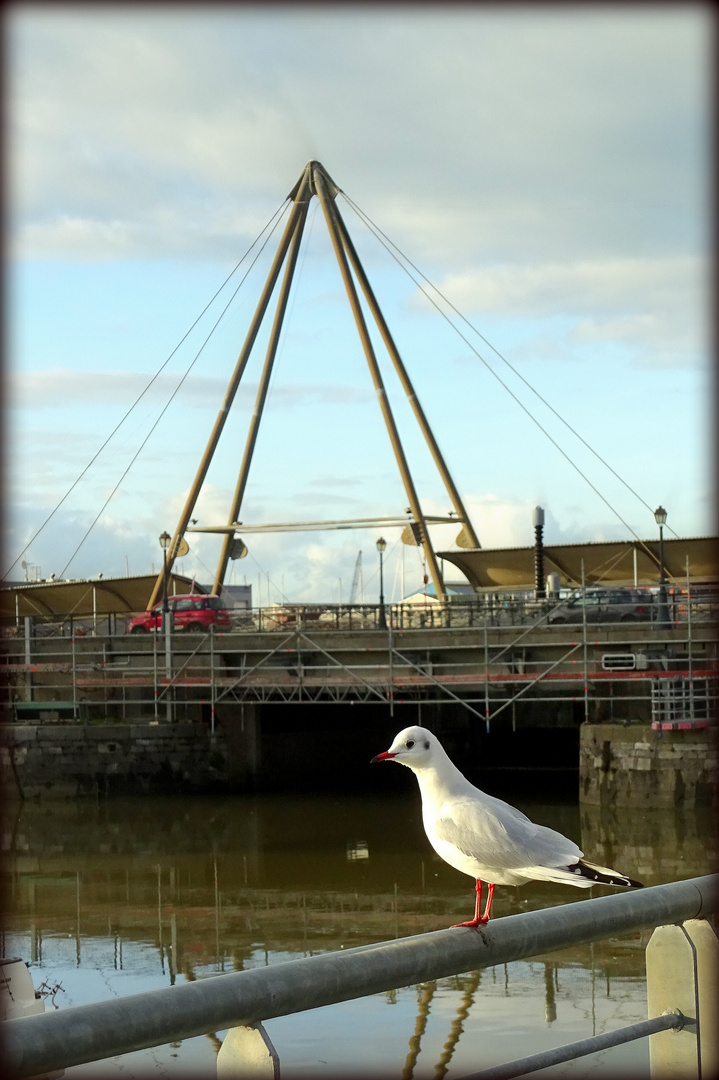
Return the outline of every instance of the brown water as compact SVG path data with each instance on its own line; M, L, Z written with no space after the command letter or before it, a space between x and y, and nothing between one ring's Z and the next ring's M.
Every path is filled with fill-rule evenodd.
M393 798L273 797L114 800L103 802L46 802L7 808L3 838L6 910L3 953L29 960L35 986L50 992L45 1007L66 1007L315 954L442 928L473 914L473 882L436 859L423 834L417 792ZM646 1018L643 951L648 934L632 935L267 1022L265 1026L279 1054L283 1078L306 1076L454 1077ZM603 813L570 805L514 801L527 814L575 839L590 858L653 884L712 872L716 863L707 815L697 812ZM225 1032L66 1070L68 1080L101 1076L215 1076L216 1052ZM648 1048L645 1040L540 1074L555 1077L648 1075ZM539 884L497 890L492 916L588 899L614 890L599 887L585 891Z

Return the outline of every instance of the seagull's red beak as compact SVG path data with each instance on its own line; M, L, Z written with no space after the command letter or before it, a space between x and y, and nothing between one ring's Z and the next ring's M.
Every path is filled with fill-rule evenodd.
M374 763L382 761L391 760L395 758L397 755L388 751L379 754L372 758L370 763Z

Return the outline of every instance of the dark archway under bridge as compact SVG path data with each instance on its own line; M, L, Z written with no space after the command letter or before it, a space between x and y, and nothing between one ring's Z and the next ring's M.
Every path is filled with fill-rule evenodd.
M508 710L502 723L493 723L488 731L484 723L457 703L407 699L392 710L388 703L297 705L291 709L270 702L254 707L257 770L250 782L256 790L281 792L352 791L399 797L414 789L415 781L409 770L369 764L373 756L388 747L400 729L417 724L428 727L440 738L451 757L471 781L495 796L510 798L520 792L529 797L539 796L547 801L577 797L579 786L579 726L585 714L569 702L537 710L536 703L518 703L514 717ZM240 726L233 706L218 711L225 714L224 729ZM246 727L249 717L245 711L243 721ZM241 786L249 781L245 774Z

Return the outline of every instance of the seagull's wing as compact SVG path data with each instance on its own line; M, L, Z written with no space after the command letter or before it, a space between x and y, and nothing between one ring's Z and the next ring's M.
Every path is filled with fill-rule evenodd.
M471 797L463 797L446 802L442 807L435 822L435 833L439 839L454 846L465 855L487 865L509 870L543 866L554 867L566 866L582 856L582 852L573 842L554 830L534 823L522 813L502 801L483 794L481 801Z

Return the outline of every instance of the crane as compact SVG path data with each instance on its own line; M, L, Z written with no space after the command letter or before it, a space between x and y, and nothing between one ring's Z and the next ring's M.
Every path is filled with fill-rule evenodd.
M349 599L348 603L351 605L357 602L357 594L359 588L360 596L360 602L363 602L362 589L362 551L359 550L354 569Z

